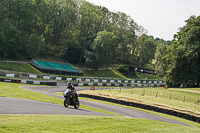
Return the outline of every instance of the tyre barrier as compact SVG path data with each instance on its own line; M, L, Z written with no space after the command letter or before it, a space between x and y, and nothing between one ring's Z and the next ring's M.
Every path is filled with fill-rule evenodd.
M166 114L171 115L182 118L195 122L200 123L200 117L198 117L188 114L172 110L162 108L150 105L141 104L141 103L130 102L122 100L118 100L116 99L110 98L99 96L92 95L86 94L79 94L80 97L84 97L93 99L105 101L114 103L123 105L135 107L148 110L157 112Z
M9 79L0 78L0 82L6 82L17 83L28 84L41 85L57 86L57 82L51 82L37 81L21 80Z

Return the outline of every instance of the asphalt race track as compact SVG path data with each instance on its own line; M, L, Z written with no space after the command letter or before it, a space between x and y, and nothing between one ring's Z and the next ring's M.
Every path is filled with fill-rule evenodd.
M49 114L66 115L87 115L104 116L112 116L110 115L109 115L97 112L81 109L75 109L72 107L65 108L64 106L56 104L42 102L30 100L13 98L1 97L0 98L0 114Z
M86 115L107 116L112 116L105 114L101 113L92 111L80 109L75 109L72 107L65 108L64 106L50 103L41 102L29 100L10 98L8 98L0 97L0 114L51 114L72 115ZM85 105L104 110L112 112L123 115L128 117L137 118L149 119L154 120L183 125L188 125L183 123L169 119L155 115L154 115L140 111L135 110L116 106L104 104L87 100L85 100L79 99L81 104ZM54 93L59 92L63 92L67 89L63 86L50 87L32 86L24 86L21 88L36 92L44 94L63 99L64 100L63 96L55 95L54 94ZM76 87L77 92L79 90L88 89L90 88L80 88Z

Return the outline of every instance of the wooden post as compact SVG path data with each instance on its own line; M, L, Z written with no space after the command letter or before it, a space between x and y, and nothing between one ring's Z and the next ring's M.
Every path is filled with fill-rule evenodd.
M133 94L133 87L132 90L131 94Z
M170 94L170 101L171 99L171 92Z
M156 98L158 95L158 90L156 93Z
M120 94L121 92L121 87L119 92Z
M142 95L143 97L145 94L145 89Z
M198 104L199 106L200 99L198 99L198 101L194 104Z
M183 102L185 102L185 95L184 98Z

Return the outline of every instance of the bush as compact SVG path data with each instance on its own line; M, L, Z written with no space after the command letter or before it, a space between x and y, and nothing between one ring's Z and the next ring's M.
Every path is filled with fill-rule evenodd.
M122 65L121 64L118 68L118 71L125 74L128 74L129 72L128 68L126 68Z

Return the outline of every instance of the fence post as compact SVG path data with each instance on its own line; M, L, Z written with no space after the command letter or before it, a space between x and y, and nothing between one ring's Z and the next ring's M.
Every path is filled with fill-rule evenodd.
M143 97L145 94L145 89L142 95Z
M170 94L170 101L171 99L171 92Z
M133 87L132 90L131 94L133 94Z
M198 99L198 101L194 104L198 104L199 106L200 99Z
M184 98L183 102L185 102L185 95Z
M158 90L156 93L156 98L158 94Z
M120 94L121 92L121 87L119 92Z

